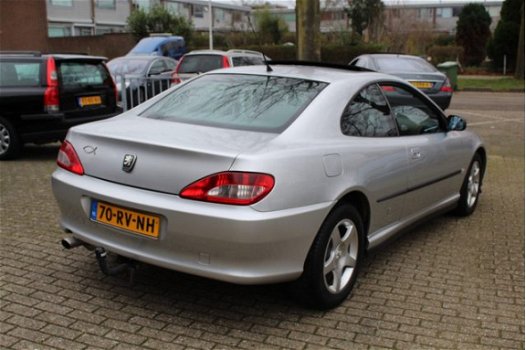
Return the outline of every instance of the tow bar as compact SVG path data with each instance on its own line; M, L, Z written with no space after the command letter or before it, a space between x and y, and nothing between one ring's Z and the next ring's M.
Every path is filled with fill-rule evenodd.
M95 250L96 258L98 262L100 269L105 275L109 276L113 276L121 273L127 271L128 275L128 284L130 287L134 285L134 281L136 269L136 267L133 261L129 260L116 266L110 267L107 261L107 254L104 248L98 246Z

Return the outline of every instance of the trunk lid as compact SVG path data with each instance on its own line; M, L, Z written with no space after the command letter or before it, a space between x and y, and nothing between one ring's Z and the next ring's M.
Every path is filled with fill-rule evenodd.
M219 172L229 170L237 155L241 152L262 147L278 135L277 134L263 133L217 128L150 119L127 115L94 123L86 124L71 129L67 138L73 145L81 161L86 175L129 186L167 193L176 194L184 187L206 176ZM122 170L126 155L135 157L135 163L131 171Z

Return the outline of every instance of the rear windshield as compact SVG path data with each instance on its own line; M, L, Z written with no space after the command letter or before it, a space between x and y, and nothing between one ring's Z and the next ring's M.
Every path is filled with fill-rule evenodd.
M108 68L112 75L141 75L145 72L150 61L145 59L139 59L126 58L122 59L118 59L108 62Z
M41 66L40 62L16 62L0 61L0 86L40 86L40 72Z
M145 111L141 116L149 118L233 129L240 129L256 131L281 132L297 117L327 84L320 82L293 78L230 74L219 74L200 77L183 85Z
M87 86L98 85L111 85L111 78L102 63L96 62L65 61L58 63L58 67L59 75L61 80L62 86L67 87Z
M389 73L398 72L436 72L436 69L431 65L422 59L418 58L398 57L375 57L375 61L378 66L380 72L385 72Z
M219 55L188 55L183 58L179 68L178 73L204 73L216 69L222 68L223 56Z
M263 65L264 61L262 57L254 56L241 56L237 57L232 57L232 61L234 66L239 66L258 65Z

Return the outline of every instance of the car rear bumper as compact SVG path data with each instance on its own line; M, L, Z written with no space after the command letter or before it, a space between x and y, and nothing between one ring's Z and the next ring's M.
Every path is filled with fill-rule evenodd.
M129 187L86 176L79 176L57 168L52 177L52 187L61 211L61 227L72 232L73 236L89 244L129 258L166 268L204 277L242 284L272 283L297 279L302 272L305 259L319 227L331 208L333 203L324 203L298 208L269 212L259 212L250 207L215 204L182 199L178 196ZM161 216L161 227L159 238L155 239L131 233L92 221L89 217L92 198L126 208L157 214Z

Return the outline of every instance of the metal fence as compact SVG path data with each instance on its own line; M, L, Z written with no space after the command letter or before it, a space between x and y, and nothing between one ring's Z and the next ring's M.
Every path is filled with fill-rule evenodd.
M151 76L147 77L139 75L120 75L114 77L119 95L119 99L118 103L122 108L124 112L138 105L171 87L171 77L166 75L160 76Z

